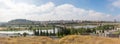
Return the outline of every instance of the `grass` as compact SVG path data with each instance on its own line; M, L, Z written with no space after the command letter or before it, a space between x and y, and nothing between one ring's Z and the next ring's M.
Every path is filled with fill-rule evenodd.
M53 27L51 26L47 27L33 27L33 29L34 29L38 28L42 30L46 30L53 29Z
M27 30L27 28L10 28L4 27L0 27L0 31L18 31L23 30ZM52 29L54 28L51 26L47 26L49 27L35 27L31 28L34 30L35 29L47 30Z
M112 33L115 34L120 34L120 30L119 30L115 32Z
M63 44L120 44L120 41L119 43L120 39L112 38L99 37L91 36L87 36L75 35L71 35L69 36L64 37L58 41L60 42L58 43Z
M0 27L0 30L6 30L8 28L4 27Z
M0 44L56 44L56 41L48 37L42 36L40 37L21 37L9 38L0 38Z
M44 36L30 37L20 37L6 38L8 37L4 38L6 37L1 37L0 40L0 44L120 44L119 40L120 42L120 39L118 38L109 38L103 37L89 36L75 35L68 35L70 36L66 36L60 39L54 39Z

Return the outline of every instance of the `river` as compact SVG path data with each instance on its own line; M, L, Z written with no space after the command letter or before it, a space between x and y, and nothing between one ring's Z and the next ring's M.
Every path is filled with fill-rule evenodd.
M24 32L30 34L28 35L33 35L34 34L33 31L27 30L22 30L20 31L0 31L0 37L3 36L14 36L19 34L17 33L23 34ZM74 26L74 28L93 28L98 26L85 25L87 26ZM48 29L48 33L53 33L53 29ZM58 28L55 28L55 33L57 33ZM47 32L47 30L42 30L42 32Z

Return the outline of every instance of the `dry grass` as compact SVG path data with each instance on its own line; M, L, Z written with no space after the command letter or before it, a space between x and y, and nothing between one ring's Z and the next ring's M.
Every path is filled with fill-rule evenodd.
M120 39L116 38L112 38L98 37L92 36L88 36L74 35L70 35L72 36L67 36L59 40L59 43L62 44L120 44L119 40L120 42Z
M5 27L0 27L0 30L7 30L7 28Z
M55 43L57 42L52 39L48 37L43 36L41 37L22 37L10 38L0 38L0 44L57 44Z
M45 36L35 37L22 37L8 38L4 38L6 37L2 38L1 36L0 40L0 44L120 44L120 39L116 38L110 38L100 37L92 36L88 36L74 35L68 35L70 36L66 36L62 38L59 40L54 40L50 38Z

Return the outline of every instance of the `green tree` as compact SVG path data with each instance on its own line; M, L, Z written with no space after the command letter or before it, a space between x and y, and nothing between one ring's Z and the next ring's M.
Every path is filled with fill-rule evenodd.
M25 32L23 34L24 38L25 37L29 34Z
M43 33L42 30L40 28L40 34L42 37Z
M41 35L39 34L39 30L36 31L36 36L37 36Z
M56 35L55 30L55 25L53 25L53 34Z
M34 35L37 36L39 36L39 30L32 30L34 31Z
M46 32L46 36L49 36L49 33L47 28Z
M28 29L31 30L34 28L31 26L30 25Z

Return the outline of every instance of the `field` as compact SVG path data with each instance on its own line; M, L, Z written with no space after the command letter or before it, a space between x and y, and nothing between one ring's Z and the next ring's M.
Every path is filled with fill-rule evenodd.
M13 31L26 30L30 30L29 27L19 27L21 28L17 27L10 27L12 28L4 27L0 27L0 31ZM35 29L48 30L53 29L53 27L52 26L48 26L46 27L34 27L30 28L33 30Z
M120 39L118 38L112 38L100 37L92 36L88 36L74 35L68 35L70 36L66 36L60 39L54 39L44 36L30 37L14 37L10 38L12 37L8 37L4 38L6 37L1 37L0 40L0 44L120 44L120 41L119 43Z
M40 37L19 37L7 38L0 38L0 44L57 44L56 41L48 37L42 36Z
M119 43L120 39L116 38L109 38L101 37L91 36L87 36L75 35L71 35L73 36L68 36L64 37L58 41L61 41L58 43L63 44L120 44L120 41Z
M0 27L0 30L6 30L8 28L4 27Z

